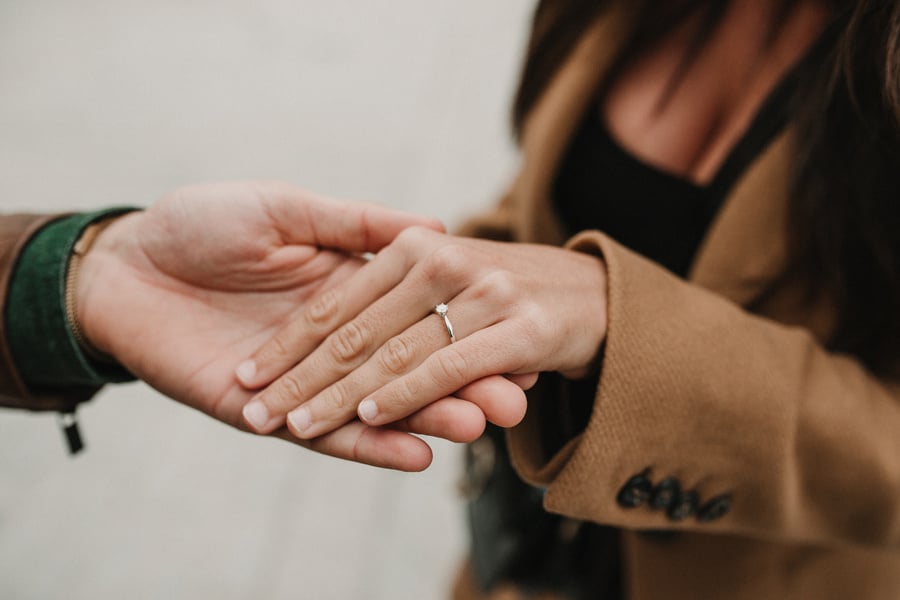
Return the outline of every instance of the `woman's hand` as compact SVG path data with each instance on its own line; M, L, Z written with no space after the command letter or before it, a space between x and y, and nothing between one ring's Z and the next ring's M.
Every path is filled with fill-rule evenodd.
M393 423L483 378L498 374L511 374L524 388L533 384L539 371L559 371L572 378L587 374L597 355L606 331L606 274L603 262L594 257L554 247L458 238L417 226L406 230L349 280L326 293L251 357L239 379L250 388L268 386L244 410L251 427L262 432L281 423L286 413L289 431L306 440L331 431L357 416L370 425ZM524 416L524 403L481 403L487 419L509 427ZM457 341L451 344L443 319L431 312L437 304L446 302Z
M247 355L303 313L316 295L333 288L359 270L365 262L354 254L382 249L404 228L416 224L440 228L435 221L369 205L324 199L287 185L245 183L186 188L168 196L146 211L125 215L105 229L84 259L76 292L79 322L91 343L163 393L231 425L244 428L241 411L253 394L237 384L234 369ZM308 447L334 456L406 470L420 470L430 464L431 451L422 440L397 430L368 427L356 420L322 438L303 442ZM409 419L403 429L455 439L477 437L484 425L484 416L476 406L460 400L433 406ZM497 392L496 385L474 386L470 399ZM522 392L508 381L498 393L517 396ZM282 429L273 434L295 439Z

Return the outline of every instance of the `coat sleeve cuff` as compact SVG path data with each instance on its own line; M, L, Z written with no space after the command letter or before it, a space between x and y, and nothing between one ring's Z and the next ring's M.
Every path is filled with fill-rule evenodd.
M664 269L625 248L601 232L587 230L571 239L565 246L572 250L591 254L603 259L607 269L608 316L603 362L589 420L584 431L549 457L540 448L543 424L537 418L543 411L529 408L530 418L509 434L510 456L524 480L546 488L545 508L574 518L638 529L663 529L690 527L689 521L676 521L663 511L635 510L620 504L619 494L636 477L679 476L684 489L698 494L700 501L728 496L735 491L748 503L763 504L737 480L734 465L751 455L745 447L745 437L724 427L736 425L735 416L766 421L755 425L775 436L791 424L791 419L773 412L728 405L704 412L704 398L724 398L719 389L709 390L713 380L699 372L703 357L717 345L716 337L746 316L740 308L705 290L690 286ZM559 397L541 393L531 402L557 402ZM769 464L777 462L777 445L771 444ZM689 339L694 346L672 347ZM728 347L718 360L730 360ZM707 345L695 343L709 336Z
M545 451L542 441L549 437L542 432L542 428L549 426L541 421L542 417L550 412L539 405L559 403L561 391L558 379L544 377L529 395L529 408L521 424L507 432L507 442L512 463L523 479L533 485L544 488L548 488L565 467L578 448L583 434L579 433L575 434L558 450L550 455ZM604 236L597 232L584 232L572 238L565 244L565 248L594 255L606 263L606 259L597 241ZM598 363L602 364L602 357Z
M701 505L729 497L734 490L749 504L763 504L736 479L734 465L748 456L745 440L723 426L734 426L735 415L767 421L758 424L762 431L774 432L790 427L791 420L770 411L746 410L730 405L704 413L704 397L721 398L720 390L707 390L711 383L698 370L703 370L699 358L716 346L715 338L740 316L745 316L740 308L707 291L691 286L662 268L622 246L601 232L586 230L567 242L566 248L591 254L603 260L607 270L607 328L602 364L589 418L584 430L552 454L544 451L541 442L548 437L540 416L548 413L540 403L556 403L563 399L557 387L535 388L524 423L507 433L511 461L523 480L546 489L545 508L573 518L636 529L664 529L692 527L688 520L675 519L665 511L635 510L622 504L620 495L635 478L679 476L684 489L698 498L689 515L694 516ZM707 346L677 349L671 345L710 336ZM769 465L775 462L778 450L772 444ZM730 449L724 440L734 441ZM705 524L714 528L723 523Z
M545 508L569 517L636 530L690 529L799 543L900 548L900 508L897 484L900 479L900 445L896 433L900 424L900 388L895 379L875 375L854 357L828 350L810 330L753 314L720 295L686 282L598 232L586 232L571 240L567 247L601 256L607 266L608 326L602 367L591 414L584 432L551 456L540 448L543 426L533 404L560 399L542 392L531 397L527 419L509 434L510 457L522 478L546 488ZM663 481L673 497L666 500Z

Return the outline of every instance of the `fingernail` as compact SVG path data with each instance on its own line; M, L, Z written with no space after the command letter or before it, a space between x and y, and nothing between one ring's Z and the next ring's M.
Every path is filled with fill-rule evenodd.
M288 419L297 433L304 433L311 425L311 417L310 412L306 407L301 407L288 414Z
M269 412L265 404L260 400L254 400L244 406L242 413L245 421L257 430L263 430L270 420Z
M367 399L360 403L358 407L358 414L361 419L366 422L370 422L376 418L378 414L378 408L376 403L372 399Z
M255 361L248 359L243 362L237 367L235 372L239 380L245 383L250 383L257 373L257 367Z

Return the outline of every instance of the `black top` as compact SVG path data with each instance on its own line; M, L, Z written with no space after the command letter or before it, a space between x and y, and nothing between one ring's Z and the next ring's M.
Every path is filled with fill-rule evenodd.
M686 276L698 248L720 205L740 175L786 124L800 64L775 88L759 110L748 129L729 154L713 180L708 185L701 185L648 164L628 152L611 136L600 115L597 101L591 103L562 160L554 184L554 206L569 236L586 229L602 230L621 243L681 276Z

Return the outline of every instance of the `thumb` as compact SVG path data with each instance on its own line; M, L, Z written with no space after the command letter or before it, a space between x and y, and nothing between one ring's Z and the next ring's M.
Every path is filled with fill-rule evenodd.
M318 195L286 184L265 184L269 188L264 195L267 201L267 207L286 243L297 244L309 244L351 252L376 252L392 242L399 233L408 227L419 226L441 232L445 231L443 224L434 218L408 213L370 203L337 200Z

